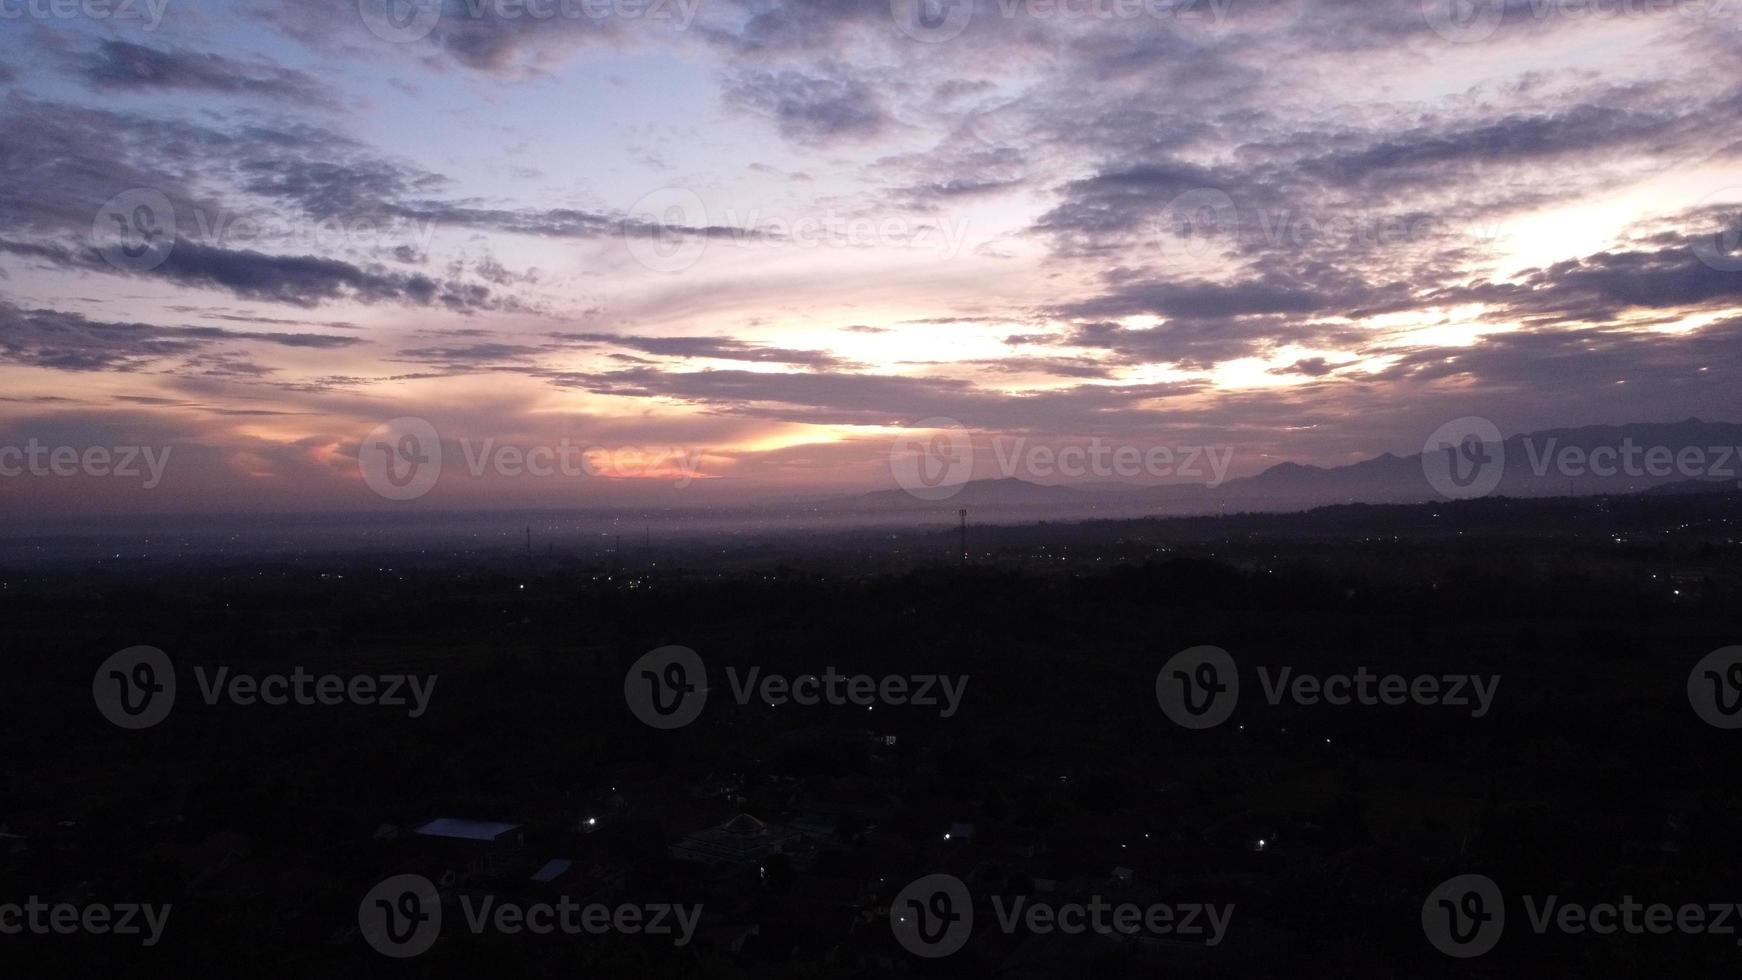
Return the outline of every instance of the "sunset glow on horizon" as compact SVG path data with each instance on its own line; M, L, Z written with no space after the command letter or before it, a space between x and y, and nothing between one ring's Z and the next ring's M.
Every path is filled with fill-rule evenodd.
M890 443L932 419L1041 444L1230 445L1237 476L1286 460L1329 465L1386 452L1413 453L1442 420L1479 413L1509 432L1598 423L1742 417L1735 375L1742 339L1740 4L1503 5L1491 25L1444 21L1439 0L1273 0L1073 5L959 0L905 21L914 4L736 0L594 4L365 0L197 5L167 0L159 19L17 17L0 21L0 154L8 179L0 198L0 444L174 446L175 463L155 496L8 482L0 509L51 513L334 510L380 507L358 471L359 444L391 419L426 420L453 460L504 447L587 453L589 481L450 476L418 505L437 508L725 504L888 488Z

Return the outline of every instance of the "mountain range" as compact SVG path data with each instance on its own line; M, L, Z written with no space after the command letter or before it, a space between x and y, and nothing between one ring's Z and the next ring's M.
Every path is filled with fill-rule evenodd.
M1340 503L1415 503L1449 499L1430 480L1422 452L1406 456L1386 452L1359 462L1330 468L1284 461L1249 477L1232 479L1213 487L1202 484L1139 485L1113 482L1044 484L1013 477L967 481L947 496L932 490L924 500L903 489L882 490L829 502L834 507L863 511L940 512L969 509L980 519L1007 513L1012 517L1072 518L1255 511L1286 512ZM1687 419L1680 422L1585 426L1512 435L1473 454L1486 472L1498 471L1485 495L1528 497L1651 492L1694 492L1709 484L1734 488L1742 479L1742 424Z

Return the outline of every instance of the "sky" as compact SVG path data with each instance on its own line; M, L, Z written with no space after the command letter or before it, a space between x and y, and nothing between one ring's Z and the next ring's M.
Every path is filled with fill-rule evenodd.
M1742 0L448 0L189 3L185 0L0 0L0 447L151 448L171 456L153 487L113 475L0 479L0 510L50 514L725 503L853 493L895 486L891 447L966 432L977 476L999 476L996 446L1226 447L1235 477L1287 460L1329 467L1387 452L1413 453L1447 420L1479 415L1507 434L1565 426L1699 418L1742 421L1736 379L1742 340ZM412 432L433 434L445 462L438 481L411 501L379 492L359 458ZM529 477L526 459L582 461ZM1183 479L1147 468L1136 483Z

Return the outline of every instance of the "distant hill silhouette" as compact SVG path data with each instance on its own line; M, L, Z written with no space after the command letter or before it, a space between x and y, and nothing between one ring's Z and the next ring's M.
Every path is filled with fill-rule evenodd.
M1429 483L1420 452L1406 456L1385 453L1359 462L1330 468L1284 461L1250 477L1233 479L1215 488L1196 483L1144 487L1116 484L1046 485L1016 478L968 481L950 496L935 500L921 499L901 489L883 490L831 502L832 506L880 511L941 511L958 508L991 512L972 516L988 519L1000 516L1064 518L1119 515L1225 513L1240 511L1295 511L1343 503L1419 503L1446 499ZM1502 475L1491 496L1523 497L1642 493L1689 493L1737 487L1742 472L1742 424L1688 419L1682 421L1552 429L1504 438ZM1590 459L1593 449L1610 451L1597 460L1608 473L1594 471Z

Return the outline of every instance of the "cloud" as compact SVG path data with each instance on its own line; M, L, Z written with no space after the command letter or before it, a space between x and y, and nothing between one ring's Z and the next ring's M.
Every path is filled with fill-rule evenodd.
M225 249L178 237L159 264L144 270L108 263L95 251L0 239L0 250L46 260L55 265L82 270L158 278L193 287L223 290L241 298L308 308L341 299L368 304L394 302L420 306L440 305L460 312L501 307L486 287L452 281L440 281L424 275L394 272L381 267L365 268L344 261L307 255L272 255L248 249Z
M95 51L75 61L76 74L94 88L105 91L159 89L204 92L282 100L305 106L333 106L338 99L330 88L312 75L261 61L246 62L213 53L199 53L183 49L161 49L115 40L103 40Z
M747 71L730 80L723 91L727 102L772 119L783 137L798 143L821 143L844 138L865 138L879 135L890 122L871 87L859 79L848 77L817 77L786 69L782 71Z
M821 368L839 368L850 364L824 351L786 349L767 346L721 336L663 337L563 332L550 335L566 344L618 346L658 356L685 358L704 358L802 365Z
M1604 323L1636 309L1665 309L1734 308L1742 304L1742 276L1731 263L1742 264L1742 252L1723 248L1725 237L1716 226L1702 234L1689 231L1665 236L1674 243L1657 249L1625 249L1598 253L1528 271L1510 282L1485 281L1440 293L1434 298L1443 302L1481 302L1494 307L1489 317ZM1733 225L1727 240L1734 244L1742 230L1742 221Z
M892 425L937 416L1004 431L1035 429L1105 432L1169 419L1166 412L1141 406L1146 402L1184 396L1203 389L1195 382L1135 385L1086 385L1019 396L983 389L966 379L870 374L784 373L720 370L678 372L645 368L596 373L559 372L548 375L551 383L619 397L676 399L740 417L813 424Z
M289 334L235 331L214 327L168 326L94 321L78 314L42 309L26 309L0 301L0 360L28 366L68 371L134 371L168 358L202 355L212 345L228 342L253 342L292 348L335 350L359 345L362 341L355 337L300 333ZM207 366L243 363L230 354L224 360L206 362Z

